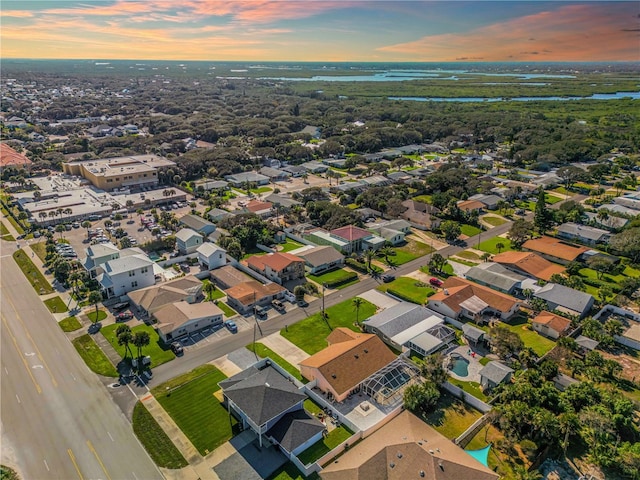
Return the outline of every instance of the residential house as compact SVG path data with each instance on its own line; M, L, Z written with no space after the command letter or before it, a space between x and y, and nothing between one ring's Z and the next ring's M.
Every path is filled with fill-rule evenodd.
M306 172L314 174L323 173L325 172L330 168L322 163L317 161L309 161L299 165L304 168Z
M161 339L167 344L174 340L181 337L204 329L221 327L223 320L223 312L214 302L187 303L189 302L180 301L165 305L154 312L153 316L157 322L155 326Z
M413 177L406 172L404 171L395 171L397 172L392 172L387 174L387 178L394 182L394 183L403 184L411 181Z
M251 184L262 185L267 185L269 182L269 177L264 175L253 172L243 172L229 175L224 177L230 184L237 188L246 188L247 183Z
M6 143L0 143L0 167L5 168L10 166L23 167L29 168L32 163L30 159L23 154L19 153Z
M403 480L407 479L442 480L498 480L499 475L480 462L466 451L413 414L405 410L373 433L347 450L335 461L325 466L320 473L321 480Z
M206 192L215 191L223 191L229 189L229 182L221 180L205 180L203 181L197 181L195 184L198 189L201 185Z
M292 177L296 178L300 177L306 173L307 169L302 166L298 165L288 165L281 168L284 171L291 174L293 176Z
M523 245L523 250L535 252L550 261L564 265L577 260L588 250L587 247L577 246L555 238L546 236L526 241Z
M536 317L531 320L533 330L544 336L548 337L555 340L564 335L571 329L571 321L564 317L545 311L541 311Z
M485 209L485 204L477 200L468 199L468 200L461 201L457 202L457 206L462 212L469 213L475 211L479 213Z
M202 235L189 228L183 228L176 233L176 246L179 252L184 255L190 254L195 252L199 246L203 245L203 239Z
M557 264L555 264L532 252L524 252L508 251L493 256L492 261L499 264L512 271L530 277L550 281L551 277L556 274L561 274L565 272L565 268Z
M510 382L513 374L514 370L503 364L497 361L491 361L480 370L480 384L483 390L491 390L500 384Z
M316 381L316 387L323 392L330 394L335 401L342 402L369 377L395 360L397 356L375 335L355 332L346 328L338 327L327 337L328 347L302 361L299 365L301 373L308 381Z
M318 246L310 249L307 249L300 253L295 253L298 257L304 260L307 271L313 275L318 275L331 270L341 267L344 263L345 257L333 247L329 246Z
M214 222L218 222L226 218L232 217L236 215L235 214L219 208L214 208L207 212L207 216L208 216L210 221Z
M570 222L559 225L557 232L557 237L568 240L574 240L589 246L594 246L597 244L607 242L611 236L610 232L602 229Z
M263 255L258 255L250 256L246 261L247 266L269 279L281 285L291 281L300 280L305 278L305 261L301 258L286 252L276 252Z
M275 194L271 194L265 197L264 196L264 201L269 202L274 205L278 207L280 213L289 211L292 207L297 206L302 206L301 202L295 200L287 195Z
M619 197L617 197L613 200L616 205L622 206L636 211L640 211L640 192L632 192L634 193L629 193Z
M498 208L498 204L503 199L496 195L490 194L489 195L485 194L476 194L471 196L470 196L468 200L473 200L478 201L482 203L486 209L491 210L495 210Z
M406 200L401 203L408 209L401 215L401 218L411 223L412 226L422 230L427 230L438 229L440 225L440 220L436 215L440 213L439 209L429 204L412 200Z
M583 216L587 222L603 227L611 231L620 230L626 226L630 221L626 218L609 215L605 218L601 218L597 213L589 212L585 212Z
M250 428L258 437L260 448L263 443L263 438L269 439L279 447L289 458L300 453L321 439L326 426L305 411L303 405L308 396L298 387L298 382L268 358L257 364L231 377L220 382L225 406L239 421L244 429Z
M364 332L376 334L382 340L396 350L413 350L422 355L428 355L438 350L455 339L455 331L444 325L444 318L424 307L407 302L401 302L367 319L363 324Z
M428 307L442 315L452 318L466 317L480 323L488 322L491 317L498 317L503 320L507 320L517 312L521 303L515 298L459 277L452 276L446 279L441 290L429 298Z
M598 347L599 343L598 341L582 335L578 335L576 338L576 343L578 347L577 353L583 356L594 350Z
M228 300L229 305L243 315L251 312L255 306L262 306L269 305L275 299L280 299L284 296L285 288L276 283L263 284L254 280L250 280L238 284L225 290Z
M203 283L192 275L187 275L170 281L129 292L127 296L141 316L145 317L151 315L160 308L171 303L183 301L189 303L194 303L200 300L202 296Z
M103 272L96 277L106 298L118 297L126 294L131 291L150 286L155 283L154 270L154 262L145 255L132 255L107 261L102 266Z
M532 295L535 297L545 301L549 311L557 310L571 315L575 315L582 319L592 308L595 300L592 295L561 285L553 283L548 283Z
M211 222L200 216L191 214L187 214L179 219L180 224L185 226L200 234L205 237L211 234L216 230L216 226Z
M263 158L262 163L265 166L273 168L279 169L282 167L282 163L279 159L267 158Z
M512 295L518 292L521 288L522 283L527 277L509 270L500 264L491 262L484 262L469 269L465 275L467 279L479 284L492 288L503 293Z
M212 270L223 266L227 263L226 250L211 242L205 242L197 248L198 258L200 264L209 270Z
M292 176L289 172L268 166L265 166L260 169L260 174L268 177L271 182L286 181Z
M103 272L101 267L106 261L113 260L120 258L120 251L113 243L108 242L106 243L92 245L86 249L85 248L86 257L80 261L89 274L91 278L95 278L99 274Z
M481 344L485 342L485 335L487 332L472 325L468 323L464 323L462 326L463 335L469 344L475 346Z
M244 211L255 214L262 218L267 218L273 216L275 212L273 210L273 204L269 202L266 202L255 199L251 199L244 208Z
M385 241L381 238L364 229L352 225L348 225L330 231L331 236L335 237L349 243L348 251L353 252L358 252L369 249L376 250L384 245Z
M231 265L226 265L210 272L210 280L221 289L224 290L228 289L242 283L253 280L253 278L237 269Z
M404 220L389 220L372 225L368 228L371 232L375 233L393 245L399 245L405 243L405 236L411 233L411 224Z

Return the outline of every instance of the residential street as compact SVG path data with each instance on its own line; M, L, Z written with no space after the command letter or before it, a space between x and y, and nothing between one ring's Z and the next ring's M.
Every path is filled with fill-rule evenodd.
M3 463L8 459L12 465L17 465L23 479L130 479L137 480L163 478L160 472L137 440L128 421L113 401L99 378L88 369L11 257L15 245L3 241L0 280L0 301L2 306L1 347L1 407Z

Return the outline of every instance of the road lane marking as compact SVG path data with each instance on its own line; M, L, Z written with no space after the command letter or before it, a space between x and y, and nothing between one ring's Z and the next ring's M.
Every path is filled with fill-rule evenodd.
M20 357L27 371L35 386L38 393L41 394L42 390L38 383L36 381L26 360L23 355L20 354ZM20 353L21 351L18 346L17 341L15 337L8 324L4 315L2 315L2 320L10 335L16 349Z
M49 470L50 472L50 469L47 463L46 459L43 459L43 461L48 472Z
M34 356L36 355L35 352L25 352L24 355L28 357Z
M32 365L31 369L42 369L44 368L43 365L37 364L36 365Z
M9 373L6 367L4 367L4 368L6 375L9 375Z
M11 299L8 296L7 299L24 329L25 333L35 348L38 357L44 365L46 369L51 377L53 385L57 388L58 384L54 376L43 357L38 346L32 337L27 327L22 318Z
M108 430L107 433L112 442L114 442L114 440L112 436Z
M90 440L87 440L87 445L98 461L108 480L112 480L106 469L102 461L97 452L93 446Z
M81 480L84 480L84 478L81 473L77 463L74 455L71 449L67 449L68 453L75 468L78 475Z
M132 472L132 474L135 480L138 480L138 478L135 473L136 472Z
M77 381L76 377L72 374L74 373L70 373L70 374L75 382L76 381Z
M16 393L15 395L18 403L21 404L21 401L18 395Z

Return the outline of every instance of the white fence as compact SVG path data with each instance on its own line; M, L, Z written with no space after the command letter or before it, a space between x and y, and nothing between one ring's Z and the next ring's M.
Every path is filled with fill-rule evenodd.
M446 382L441 385L444 389L456 397L480 411L480 412L485 413L489 412L492 408L490 405L482 401L471 394L452 384L448 382Z

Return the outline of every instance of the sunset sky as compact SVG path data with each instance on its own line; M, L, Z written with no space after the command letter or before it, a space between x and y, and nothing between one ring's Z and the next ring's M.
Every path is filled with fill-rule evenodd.
M595 1L442 1L438 2L379 0L360 1L340 0L319 1L315 0L91 0L77 1L55 0L3 0L1 8L0 53L3 58L150 59L184 60L293 61L361 61L365 62L450 61L640 61L640 4L636 1L599 2Z

